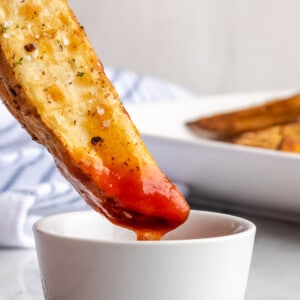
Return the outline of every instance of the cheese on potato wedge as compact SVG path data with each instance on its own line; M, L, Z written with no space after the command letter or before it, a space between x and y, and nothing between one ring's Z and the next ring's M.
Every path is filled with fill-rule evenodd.
M82 27L78 22L65 0L0 0L0 97L11 112L36 141L44 145L54 157L59 170L74 186L87 203L114 223L135 230L140 239L155 239L184 222L189 214L188 204L172 182L161 171L143 143L137 130L124 108L114 88L104 73L103 66L92 48Z

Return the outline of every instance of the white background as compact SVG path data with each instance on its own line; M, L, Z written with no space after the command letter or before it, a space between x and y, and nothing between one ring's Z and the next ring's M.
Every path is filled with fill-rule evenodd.
M292 88L300 86L300 1L292 0L141 0L68 0L81 23L85 27L90 39L98 54L106 66L130 69L139 72L152 75L178 83L199 94Z

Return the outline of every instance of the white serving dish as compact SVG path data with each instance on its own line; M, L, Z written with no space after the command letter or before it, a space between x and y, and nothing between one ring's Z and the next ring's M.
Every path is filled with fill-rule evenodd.
M136 105L125 105L128 111L139 130L147 146L160 166L171 179L189 185L196 194L216 199L219 204L237 208L296 220L300 220L300 155L237 145L211 140L197 136L185 126L185 122L206 115L233 110L262 103L271 100L289 95L296 91L287 91L283 92L271 92L225 95L206 96L174 102L165 102ZM204 197L198 197L199 201Z

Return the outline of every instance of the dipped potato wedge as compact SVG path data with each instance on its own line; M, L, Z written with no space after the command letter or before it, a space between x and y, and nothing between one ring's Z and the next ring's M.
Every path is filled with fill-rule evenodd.
M136 231L139 239L156 239L185 221L189 213L189 206L179 191L160 169L143 143L137 130L123 106L116 91L106 76L101 63L91 46L85 33L65 0L0 0L0 96L9 110L38 143L45 145L54 158L58 168L90 206L105 216L114 223Z

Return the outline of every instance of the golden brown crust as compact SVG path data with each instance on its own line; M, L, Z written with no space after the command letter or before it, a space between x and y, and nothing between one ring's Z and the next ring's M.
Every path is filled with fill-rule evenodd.
M300 122L281 125L273 126L263 129L255 131L250 131L234 137L231 141L235 144L262 148L276 150L294 152L299 152L300 136Z
M202 130L206 130L213 133L215 138L228 138L248 131L252 131L261 129L276 125L284 124L297 120L300 114L300 95L294 95L288 98L270 101L264 104L227 113L216 114L211 116L199 118L196 120L188 122L187 125L194 130L200 129Z

